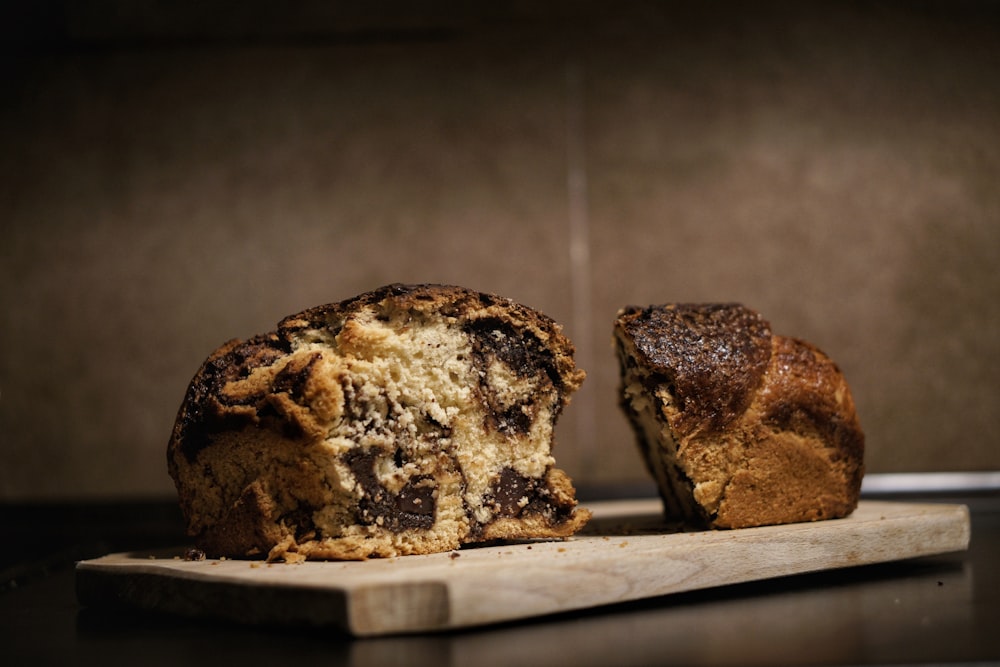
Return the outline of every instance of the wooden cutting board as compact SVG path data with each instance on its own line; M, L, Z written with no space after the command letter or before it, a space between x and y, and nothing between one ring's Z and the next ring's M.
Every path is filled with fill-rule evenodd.
M970 540L969 512L966 506L866 501L847 519L725 531L671 532L661 519L657 499L592 503L594 518L583 533L567 541L534 541L473 548L447 553L352 562L267 563L243 560L183 561L183 548L155 553L118 553L77 564L77 595L82 604L124 606L258 624L333 626L358 636L435 631L494 623L755 580L965 550Z

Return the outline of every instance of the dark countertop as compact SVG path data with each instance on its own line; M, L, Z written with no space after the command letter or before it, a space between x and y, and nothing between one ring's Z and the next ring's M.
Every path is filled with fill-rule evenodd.
M4 664L171 664L286 664L305 660L337 665L486 665L827 664L961 664L1000 661L1000 494L993 492L954 496L893 496L902 500L968 504L972 518L972 542L967 552L797 576L669 596L501 626L441 634L356 640L328 630L265 629L146 613L126 613L80 607L75 596L73 563L113 551L171 545L183 540L179 515L170 503L1 507L5 536L12 537L0 567L0 654L14 658Z

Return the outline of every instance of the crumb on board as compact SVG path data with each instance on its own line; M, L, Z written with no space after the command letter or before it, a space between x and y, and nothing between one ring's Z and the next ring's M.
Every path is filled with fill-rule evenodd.
M190 548L186 550L184 555L184 559L190 561L198 561L205 560L206 556L205 552L200 549L196 548Z

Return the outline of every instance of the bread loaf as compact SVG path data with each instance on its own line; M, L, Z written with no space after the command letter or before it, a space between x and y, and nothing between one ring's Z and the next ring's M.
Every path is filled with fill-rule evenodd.
M624 308L617 316L614 329L621 374L621 404L633 428L644 461L657 482L667 516L701 527L733 528L837 518L850 514L857 505L863 472L864 437L848 385L838 367L816 347L799 339L773 335L769 324L759 314L739 304L672 304L659 306Z
M391 285L339 303L316 307L284 319L273 332L223 345L209 357L193 379L180 409L168 448L168 464L192 538L209 556L265 556L271 559L358 559L446 551L471 543L498 539L567 537L585 524L590 513L577 508L573 486L551 456L554 423L585 376L573 363L574 348L555 322L538 312L504 298L452 286Z

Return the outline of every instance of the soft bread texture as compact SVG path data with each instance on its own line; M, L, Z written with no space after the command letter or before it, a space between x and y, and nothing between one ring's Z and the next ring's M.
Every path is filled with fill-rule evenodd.
M448 551L469 543L506 539L567 537L581 528L591 515L577 506L572 482L556 465L551 452L555 421L585 377L573 362L574 349L557 324L539 312L504 298L447 285L390 285L339 303L320 306L284 319L274 332L225 344L212 354L193 378L177 417L168 449L168 468L177 488L189 534L209 556L266 556L270 559L357 559Z
M840 370L824 353L805 341L772 334L770 326L758 313L739 304L670 304L658 306L624 308L617 316L613 333L621 371L621 405L631 424L645 463L655 479L668 516L698 527L736 528L837 518L849 515L857 506L863 472L864 437L849 388Z

